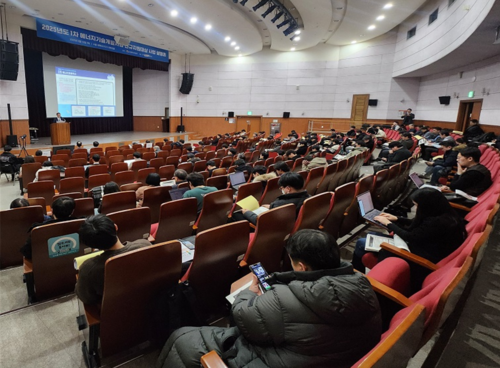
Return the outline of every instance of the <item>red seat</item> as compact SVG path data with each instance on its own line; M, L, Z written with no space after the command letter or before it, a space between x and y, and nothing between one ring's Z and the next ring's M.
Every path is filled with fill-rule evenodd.
M84 167L70 167L65 169L65 178L80 177L84 178L85 176L85 171ZM23 175L24 177L24 173L23 171Z
M154 168L145 168L143 169L138 170L137 178L137 182L140 182L144 184L146 183L147 176L150 174L156 173Z
M34 181L36 173L41 167L41 163L37 162L33 163L22 164L22 168L23 188L27 189L28 184Z
M300 210L292 232L293 233L303 229L312 229L317 230L322 222L326 217L329 211L333 192L327 192L320 194L311 197L305 200L302 205Z
M104 174L100 174L89 176L88 181L88 187L89 191L93 188L99 186L105 185L107 183L111 181L111 175L107 173L102 173Z
M159 172L160 167L164 165L165 161L164 158L160 157L156 158L152 158L149 162L149 165L150 167L155 169L156 173L160 173Z
M101 164L97 165L90 165L88 168L88 175L89 177L93 175L103 174L107 174L108 173L108 169L107 165L104 165Z
M89 197L85 197L87 198L79 198L75 199L75 208L73 212L72 216L76 218L82 217L86 217L94 215L94 202L93 198Z
M213 176L207 179L206 184L206 186L209 186L217 188L219 190L227 189L228 187L228 179L227 175L223 175L225 176Z
M103 195L101 204L99 212L103 214L107 214L119 211L135 208L136 206L136 193L133 191L125 191L123 192L111 193Z
M53 170L47 170L39 171L38 174L38 181L51 181L55 184L55 189L59 190L60 178L60 171L55 169L51 169Z
M186 162L178 164L177 169L181 169L186 171L188 174L192 172L193 172L193 164L190 162Z
M335 239L339 239L339 232L342 225L343 220L346 215L346 210L350 205L354 197L356 185L356 183L348 183L341 186L336 189L332 198L330 210L321 225L322 230L332 235Z
M321 167L317 167L310 170L308 176L306 181L305 179L305 183L304 187L308 194L312 196L316 193L317 188L323 178L325 172L325 168Z
M171 201L171 198L169 192L173 188L169 186L161 186L159 187L150 187L144 190L144 197L142 205L144 207L149 207L150 211L151 223L156 223L159 221L160 213L160 206L164 203Z
M110 172L112 181L115 181L115 177L116 173L124 171L128 171L128 166L126 163L122 162L119 162L111 164L110 168Z
M196 198L185 198L168 202L161 204L157 233L153 235L156 243L177 239L181 239L191 236L193 231L193 226L197 217L197 202Z
M233 189L226 189L206 194L203 199L203 207L194 228L199 232L227 223L228 215L231 209L233 202Z
M28 198L42 197L46 200L46 205L50 206L52 203L52 198L55 194L54 185L53 181L39 181L37 182L29 183L27 187L28 187Z
M150 210L148 207L142 207L119 211L107 214L108 217L118 226L118 230L117 234L121 242L132 241L140 239L148 239L150 234L151 221Z
M59 193L63 194L65 193L78 192L82 194L82 196L85 192L85 179L82 177L68 177L70 178L65 178L60 180L60 184Z
M263 204L269 204L273 202L275 200L282 194L281 190L278 184L279 178L280 177L276 177L269 180L268 180L265 188L259 203L262 207Z

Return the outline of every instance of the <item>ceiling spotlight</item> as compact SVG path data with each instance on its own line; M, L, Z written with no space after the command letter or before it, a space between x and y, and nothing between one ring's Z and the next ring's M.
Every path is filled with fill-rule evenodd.
M296 24L292 24L283 32L285 36L287 36L296 30L297 26ZM295 34L297 34L296 31Z
M367 28L369 30L373 30L377 27L375 25L371 25Z
M245 6L248 0L242 0L240 3L240 5Z
M381 20L385 19L385 16L383 15L381 15L376 18L377 21L381 21Z
M237 46L233 49L238 50L241 48L238 46Z
M392 3L388 3L382 8L385 9L389 9L393 7L393 4Z
M301 38L299 37L301 36L297 36L293 38L293 41L300 41Z
M192 17L190 20L191 23L194 24L197 22L197 18L196 17Z
M264 18L272 12L276 7L277 6L273 4L273 5L270 6L261 16Z
M211 24L207 24L205 27L205 31L206 30L208 31L212 29L212 25Z
M292 21L292 18L287 18L289 19L286 19L276 27L279 29Z
M271 20L272 23L274 23L285 13L282 11L280 12L278 12Z
M351 44L356 44L358 42L354 40L354 41L351 42Z
M293 47L289 50L291 51L295 51L296 49L297 48Z
M301 34L301 30L296 30L295 33L297 35Z
M238 57L242 57L242 54L238 54Z
M176 10L172 10L170 13L170 14L172 17L176 17L178 15L178 11Z
M224 40L226 42L230 41L232 39L228 36L226 36Z
M234 42L233 40L230 45L233 46L237 45L236 44L235 40Z
M254 10L252 11L257 11L260 7L264 6L269 0L261 0L259 3L252 8Z

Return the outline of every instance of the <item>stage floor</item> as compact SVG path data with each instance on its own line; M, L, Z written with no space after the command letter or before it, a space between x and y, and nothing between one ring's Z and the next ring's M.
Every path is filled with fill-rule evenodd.
M176 141L184 138L186 144L189 140L189 136L195 134L194 132L176 133L152 132L132 132L129 131L125 132L104 133L98 134L74 135L71 138L71 143L67 145L76 145L76 141L81 141L84 148L93 148L93 141L99 141L100 147L115 146L119 147L123 145L128 145L135 141L143 143L147 140L162 140L165 138ZM34 154L35 151L39 149L50 149L52 146L50 137L42 137L37 141L25 146L29 154ZM20 148L18 147L12 150L12 154L17 154L20 152Z

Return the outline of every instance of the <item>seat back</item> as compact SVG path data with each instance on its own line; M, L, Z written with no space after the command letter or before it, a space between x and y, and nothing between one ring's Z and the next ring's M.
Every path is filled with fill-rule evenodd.
M188 174L192 172L193 172L193 164L190 162L185 162L178 164L177 168L180 169L185 170Z
M145 185L141 183L130 183L126 184L120 185L120 191L129 191L131 190L135 192L139 188Z
M87 164L87 159L85 158L73 158L68 161L68 167L74 167L83 166Z
M356 189L354 197L349 207L347 208L345 217L340 230L340 235L341 237L345 235L355 228L358 225L364 222L364 220L360 214L359 207L356 196L366 192L372 192L374 180L374 175L368 175L359 180L356 185Z
M227 169L225 168L218 168L214 170L213 171L211 176L214 177L218 176L227 175Z
M155 173L155 169L153 168L146 168L138 170L137 179L137 181L145 184L147 176L152 173Z
M227 157L223 157L220 166L220 168L229 168L232 164L233 160L233 156L225 156Z
M78 232L80 227L84 222L84 219L78 219L39 226L33 229L31 235L33 273L35 285L35 294L37 301L39 301L69 293L73 291L75 286L75 272L73 259L84 254L84 245L80 244Z
M47 156L34 156L35 162L38 163L42 164L44 163L42 162L49 161L49 157Z
M32 224L43 222L43 210L42 206L30 206L0 211L0 270L7 267L23 265L23 257L19 250L26 240L28 231Z
M268 273L279 272L281 268L280 264L284 250L285 242L288 235L291 234L295 223L296 212L296 208L292 203L269 210L263 213L258 216L254 235L251 239L247 250L243 260L250 265L260 261ZM279 227L275 225L279 223Z
M325 168L321 167L317 167L310 170L304 186L309 195L313 196L316 192L317 188L319 184L323 178L325 172Z
M373 185L372 193L372 197L375 209L381 210L385 207L384 202L384 195L383 190L388 178L389 171L387 168L376 173Z
M225 310L225 296L229 294L231 285L238 277L238 273L239 257L245 253L247 248L250 227L248 221L240 221L234 223L222 225L205 231L199 232L196 238L196 249L188 277L189 282L200 305L207 314L216 314L221 310Z
M328 188L328 191L335 191L337 187L341 185L340 182L345 171L346 171L348 163L348 160L339 160L337 166L337 170L330 181Z
M150 207L151 217L151 223L156 223L159 221L160 213L160 206L166 202L171 201L171 198L169 192L173 188L169 186L160 186L158 187L154 187L148 188L144 190L144 197L142 207Z
M302 205L293 230L292 233L296 232L303 229L312 229L317 230L322 222L328 214L330 207L333 192L327 192L320 194L316 195L305 200Z
M53 196L53 202L57 200L58 198L63 197L67 197L75 199L83 198L83 194L79 192L71 192L67 193L57 194ZM44 201L43 198L40 198L40 199Z
M45 198L41 197L35 197L33 198L28 198L29 206L41 206L43 211L43 214L46 215L47 213L47 208ZM53 200L54 202L54 199Z
M233 204L233 189L226 189L206 194L203 199L203 207L197 222L196 227L198 233L211 228L225 224L227 221L228 216Z
M151 221L150 216L150 209L147 207L143 207L139 208L136 208L114 212L106 215L118 226L118 231L117 233L120 241L133 241L139 239L148 239L150 232Z
M108 172L108 166L106 165L100 164L98 165L92 165L88 166L88 175L89 177L94 175L103 174L107 174Z
M152 320L151 305L162 291L170 289L177 283L181 272L181 245L177 240L136 250L110 258L106 263L105 270L104 291L101 311L100 330L100 338L102 357L108 357L127 350L148 340L149 330Z
M65 178L80 177L82 177L82 179L85 175L85 171L84 167L78 166L80 167L72 167L66 168L65 173ZM24 175L24 170L23 172L23 177Z
M114 181L120 186L126 184L134 183L135 179L135 174L132 170L129 170L125 171L121 171L114 174Z
M206 170L207 162L208 161L203 160L195 162L193 168L193 172L200 172Z
M34 181L36 173L41 167L42 164L39 162L34 162L36 163L31 163L23 164L22 167L23 189L27 189L28 184Z
M90 190L95 187L104 185L109 182L111 181L111 175L107 173L102 173L104 174L100 174L89 176L88 181L88 189Z
M149 162L149 166L152 168L154 168L156 173L160 173L159 172L160 167L164 165L165 161L164 158L160 157L156 157L158 158L152 158Z
M278 185L279 177L278 177L268 180L265 188L259 203L262 207L263 204L269 204L271 203L279 197L282 193Z
M228 176L226 175L220 175L218 176L213 176L207 179L206 184L206 186L210 186L215 187L219 190L222 190L227 189L228 185Z
M75 208L72 216L76 218L82 217L86 217L94 215L94 203L93 198L89 197L85 197L87 198L79 198L75 199Z
M328 188L329 184L333 177L336 173L338 166L338 162L334 162L326 167L324 170L324 175L321 180L321 181L318 185L318 187L316 193L318 194L323 193L328 191Z
M346 210L350 205L354 197L355 193L356 183L352 182L343 185L337 188L332 199L332 203L329 212L321 225L322 225L324 231L332 235L335 239L339 239L339 233L343 222L346 215Z
M60 180L60 184L59 191L60 194L75 192L79 192L83 195L85 191L85 179L82 177L68 177L70 178L65 178Z
M143 160L137 160L132 162L130 170L132 170L135 174L135 181L138 181L138 173L140 169L144 169L147 168L147 161Z
M119 211L135 208L136 206L136 193L133 191L124 191L126 192L121 192L106 194L102 197L102 200L100 210L100 214L107 214Z
M173 165L164 165L159 168L158 173L159 174L161 179L171 180L173 177L175 170L175 166Z
M250 182L252 183L247 183L242 185L238 187L237 197L235 201L235 203L251 195L257 199L257 201L259 201L262 195L262 191L263 187L261 182Z
M55 194L53 181L36 181L38 182L28 183L28 198L33 198L40 197L45 198L46 204L50 206L52 203L52 198Z
M180 239L191 236L193 231L193 226L197 217L197 202L196 198L185 198L168 202L161 204L158 228L155 237L155 241L156 243L178 239Z
M51 169L53 170L44 170L39 172L38 175L38 181L51 181L53 182L56 189L59 189L60 179L60 171L55 169Z

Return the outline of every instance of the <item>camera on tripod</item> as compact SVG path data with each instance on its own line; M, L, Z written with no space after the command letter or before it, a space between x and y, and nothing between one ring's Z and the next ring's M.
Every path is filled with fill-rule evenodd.
M25 140L27 136L26 134L21 136L20 137L21 140Z

